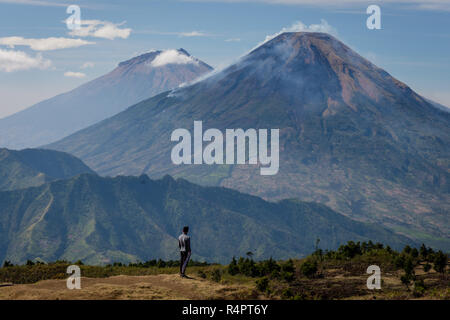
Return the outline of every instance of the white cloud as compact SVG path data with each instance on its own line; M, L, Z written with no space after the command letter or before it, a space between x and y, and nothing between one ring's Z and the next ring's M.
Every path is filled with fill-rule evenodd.
M202 37L207 36L207 34L199 31L193 31L191 32L183 32L179 33L179 36L186 37Z
M45 69L51 66L51 61L44 59L39 53L34 57L27 54L25 52L12 50L4 50L0 49L0 71L10 72L22 70L35 69Z
M229 42L239 42L242 40L239 38L229 38L231 39L227 39L224 41Z
M36 51L45 51L61 49L72 48L78 47L90 44L94 44L94 42L91 42L80 39L75 39L58 37L54 37L38 39L34 39L30 38L28 39L21 37L14 36L12 37L6 37L0 38L0 45L5 45L13 49L16 46L27 46Z
M65 72L64 75L66 77L79 78L83 78L87 75L85 74L80 72L76 72L68 71L69 72Z
M85 62L80 68L83 69L92 68L96 65L92 62Z
M209 37L214 36L214 34L206 33L201 31L197 31L181 32L167 32L151 30L139 30L141 31L136 31L136 33L146 34L165 35L170 35L182 37Z
M162 52L156 57L154 59L151 63L151 66L155 67L159 67L168 64L197 64L198 62L197 60L190 56L183 54L176 50L172 49L170 50L166 50Z
M112 40L116 38L120 38L124 39L128 38L132 30L133 29L127 28L120 28L125 22L117 24L112 23L112 22L96 20L81 20L81 28L73 30L68 33L73 36L86 37L91 37L102 38Z
M70 4L64 3L53 2L47 1L27 0L0 0L0 3L16 4L25 5L43 6L58 7L66 7Z

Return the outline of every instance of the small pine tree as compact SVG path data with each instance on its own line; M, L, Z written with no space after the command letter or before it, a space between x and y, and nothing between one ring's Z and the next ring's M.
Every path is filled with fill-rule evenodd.
M405 256L403 255L399 255L394 258L394 263L395 267L399 268L403 268L405 263Z
M234 256L233 256L232 260L228 267L228 273L233 276L239 273L239 268L237 264L237 262Z
M446 269L447 261L448 258L447 257L440 249L435 255L434 259L433 263L434 261L433 269L442 274L444 274Z
M159 259L156 265L158 268L165 268L166 266L166 262L161 259Z
M403 268L405 272L405 273L410 279L414 277L415 273L414 270L414 265L413 261L411 257L407 257L409 258L406 258Z
M412 249L409 245L406 245L403 250L403 253L408 254L410 254Z
M3 268L5 268L9 267L14 266L10 261L6 260L5 260L3 264Z
M403 275L402 275L400 279L402 283L406 286L406 287L409 292L409 287L410 281L411 281L409 276L405 274Z
M428 254L428 250L424 243L422 243L421 248L420 246L419 252L421 259L426 260L427 260Z
M409 292L409 285L411 281L411 280L415 280L414 264L411 256L408 256L405 260L403 266L403 268L405 272L405 274L401 276L400 281L406 286Z
M293 262L292 259L289 259L289 260L281 265L281 271L282 269L281 275L282 279L283 279L288 282L292 282L295 278L294 274L295 272L295 267Z

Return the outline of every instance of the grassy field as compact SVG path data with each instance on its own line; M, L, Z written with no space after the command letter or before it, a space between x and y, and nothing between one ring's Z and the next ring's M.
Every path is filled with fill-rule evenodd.
M48 264L29 262L25 265L17 266L6 264L0 271L0 299L291 299L300 300L347 299L450 299L450 281L447 255L423 246L418 249L407 247L400 253L380 244L350 242L335 251L323 251L319 249L307 258L300 260L276 261L271 259L262 261L252 261L250 252L246 258L233 259L229 265L209 264L194 262L188 267L189 279L178 277L178 261L153 261L144 263L116 264L104 266L86 266L79 262L82 278L82 290L68 290L66 286L66 269L71 263L63 261ZM366 272L368 265L378 265L381 270L381 289L369 290L366 285L367 278L371 275Z

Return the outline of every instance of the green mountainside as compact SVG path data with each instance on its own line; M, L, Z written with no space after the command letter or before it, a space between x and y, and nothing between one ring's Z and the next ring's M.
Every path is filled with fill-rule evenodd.
M33 186L37 186L53 180L70 178L82 173L95 173L90 168L85 165L82 161L66 153L49 150L37 149L26 149L18 151L0 148L0 191L25 188Z
M320 238L321 247L334 249L348 240L363 241L371 240L386 243L396 248L413 241L395 234L379 226L353 221L323 205L292 200L285 200L275 203L266 201L260 198L221 187L202 187L181 179L175 180L169 176L159 180L151 180L145 174L139 177L121 176L114 178L106 178L90 174L83 174L71 179L54 181L38 187L12 191L0 192L0 261L7 259L15 263L36 259L47 261L66 259L72 261L80 260L92 264L104 264L114 261L145 261L152 258L177 259L177 238L183 225L191 226L192 246L195 260L226 262L233 256L245 255L247 251L252 251L256 259L273 257L278 258L301 257L313 251L316 239Z

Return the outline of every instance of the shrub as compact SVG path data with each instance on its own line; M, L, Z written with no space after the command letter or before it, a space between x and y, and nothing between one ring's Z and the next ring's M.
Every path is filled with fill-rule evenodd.
M405 260L405 256L403 255L399 255L394 258L394 266L397 268L402 268L402 269L404 268Z
M272 259L272 257L269 259L261 262L258 266L260 275L263 276L269 275L275 278L279 277L280 266L276 261Z
M240 273L241 273L247 276L254 277L259 275L258 269L256 268L255 263L253 260L246 258L247 259L240 258L238 264L239 269Z
M161 259L159 259L156 266L159 268L163 268L166 267L166 262Z
M281 278L286 281L288 282L292 282L295 279L294 274L295 273L284 271L281 274Z
M308 261L303 262L301 266L300 267L300 272L305 276L308 278L312 278L317 272L317 263L316 261L312 261L306 260Z
M404 274L405 275L402 275L400 279L403 285L404 284L406 286L407 290L409 290L410 278L408 275Z
M360 242L354 243L356 242L350 241L345 245L342 245L338 248L337 252L337 256L342 259L351 259L355 257L357 255L361 255L362 251L361 250L361 246ZM369 249L373 248L373 244L370 240L369 242L366 246L368 250Z
M293 262L292 259L289 259L289 260L281 265L281 278L288 282L292 282L294 279L295 267Z
M281 270L285 272L289 272L291 273L295 272L295 268L292 259L289 259L289 260L281 265Z
M282 294L281 294L284 299L292 299L294 295L293 294L290 288L285 288L282 292Z
M204 271L200 270L197 272L197 273L200 278L206 279L207 277L206 273Z
M216 282L220 282L222 278L222 271L219 269L214 269L211 273L211 279Z
M228 273L233 276L239 273L239 268L236 260L234 256L231 262L228 267Z
M426 260L428 255L428 251L427 248L423 242L419 250L420 257L424 260Z
M426 287L425 286L424 282L421 278L421 280L416 280L414 283L413 295L416 297L422 297L425 292Z
M269 281L267 277L263 277L263 278L257 280L256 282L256 286L257 290L261 291L262 292L266 292L268 290L269 282Z
M429 272L431 268L431 265L428 263L426 263L423 267L424 272Z
M3 268L14 266L10 261L6 260L5 260L3 264Z
M403 250L403 253L409 255L411 252L412 248L408 245L406 245Z
M278 279L281 277L280 273L281 272L277 270L273 270L269 275L271 278Z

